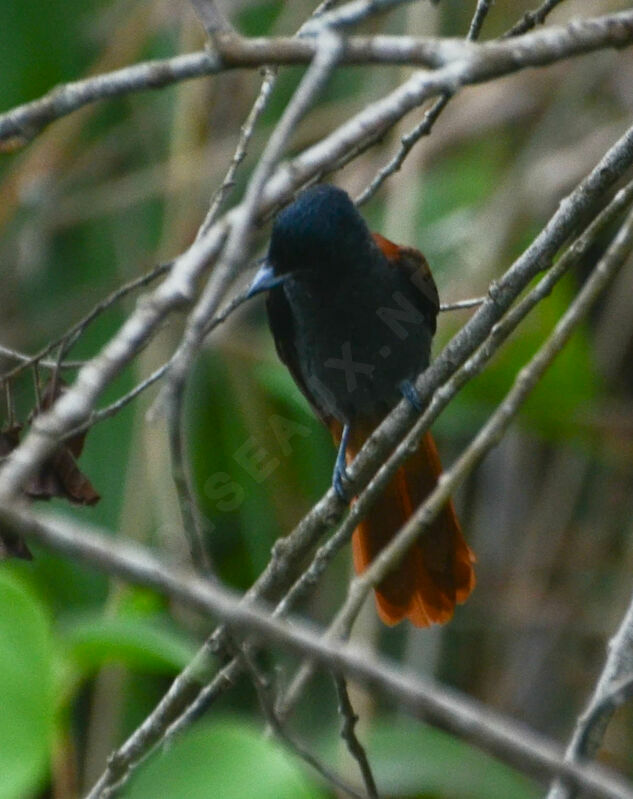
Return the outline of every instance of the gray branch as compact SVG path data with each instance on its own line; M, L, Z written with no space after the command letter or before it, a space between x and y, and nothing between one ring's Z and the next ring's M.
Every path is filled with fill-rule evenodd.
M434 93L450 92L460 85L478 82L533 66L541 66L606 47L625 47L633 41L633 11L623 12L574 22L564 27L554 27L501 41L478 44L458 39L397 36L350 37L346 39L339 63L350 65L385 64L416 65L435 69L450 66L454 68L434 89ZM188 54L168 59L145 62L108 73L59 86L40 98L17 107L0 115L0 139L6 150L20 146L32 139L51 122L93 102L144 90L161 88L181 81L238 68L254 68L274 64L307 64L315 57L317 46L315 38L244 38L232 33L216 33L213 51Z

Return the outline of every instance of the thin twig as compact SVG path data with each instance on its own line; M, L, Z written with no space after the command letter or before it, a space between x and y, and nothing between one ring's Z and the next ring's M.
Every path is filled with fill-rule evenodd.
M233 655L241 662L255 689L261 709L269 727L274 733L277 738L335 788L356 799L376 799L372 794L368 795L359 791L353 786L334 773L301 743L290 734L275 712L274 701L269 680L261 674L249 647L244 646L235 649Z
M422 120L409 132L401 138L399 151L378 172L369 184L354 201L360 207L373 197L385 181L392 175L399 170L410 152L418 141L424 136L429 135L436 121L449 103L452 96L450 92L444 92L424 114ZM466 39L474 42L478 37L490 7L491 0L478 0Z
M276 72L274 68L266 67L264 78L256 99L245 121L240 130L240 135L237 146L228 169L220 187L213 198L208 212L198 232L198 237L206 233L215 222L229 193L234 186L236 173L247 154L248 145L253 135L257 122L266 108L276 82Z
M209 577L215 573L211 557L206 544L206 527L204 518L201 512L192 486L188 460L185 456L184 423L183 415L180 413L174 418L168 414L168 432L169 448L171 459L171 473L180 509L184 534L188 545L191 562L199 573ZM182 395L178 395L178 409L182 409Z
M65 433L61 440L65 440L89 429L98 423L114 416L144 391L163 377L167 372L170 366L171 360L164 363L127 393L109 405L93 411L88 419L83 423ZM234 297L208 324L205 332L206 336L226 320L234 311L248 299L247 292L244 291ZM150 408L148 414L151 420L157 416L156 411ZM78 366L82 366L86 362L78 362ZM47 363L38 362L43 366ZM54 368L52 362L50 368Z
M4 388L6 408L6 424L9 429L15 425L16 418L14 400L11 383L7 382L4 384Z
M475 297L473 298L446 303L442 303L440 306L440 312L444 312L456 310L461 310L479 306L485 302L486 297Z
M336 5L337 0L323 0L317 7L314 11L312 16L317 17L323 14L330 9Z
M356 205L360 207L372 198L385 181L392 175L400 169L409 153L418 141L424 136L430 133L435 122L449 102L451 97L450 93L443 93L424 114L421 122L408 133L402 136L399 149L395 156L379 170L370 183L355 199Z
M40 359L36 356L31 356L0 344L0 356L12 359L20 362L25 369L37 361L40 367L51 370L58 368L64 370L77 369L84 365L86 361L80 360L68 360L60 362L56 360L44 359ZM4 374L0 376L0 381L8 381L10 376Z
M358 24L369 17L386 12L400 5L407 3L414 2L414 0L351 0L334 10L324 11L311 17L302 27L301 35L313 35L321 33L326 29L333 30L346 28Z
M175 386L176 394L172 394L172 407L167 406L168 416L168 427L172 472L183 521L183 527L190 551L191 561L200 572L209 576L214 573L211 558L205 543L205 523L194 493L184 454L185 446L183 436L182 405L185 386L184 382L179 386ZM228 318L248 297L246 291L234 297L204 328L203 338ZM178 350L167 363L157 369L143 385L134 389L137 393L169 372L178 356ZM150 419L156 417L156 405L149 410ZM120 399L115 410L110 405L110 415L122 407ZM160 399L156 401L159 407L166 407ZM131 393L125 399L127 404L132 398ZM92 421L97 417L97 413L93 414Z
M493 0L477 0L477 5L472 19L467 36L467 40L474 41L478 38Z
M368 796L372 799L379 799L378 791L369 761L366 753L356 734L355 728L358 718L351 703L346 682L343 676L334 673L333 677L337 693L339 714L343 720L341 731L341 735L346 744L349 751L358 764Z
M526 12L520 21L513 26L503 37L512 37L524 34L538 25L543 24L546 18L553 9L564 0L546 0L538 8L533 11Z
M633 697L633 676L629 670L628 676L618 681L614 680L608 691L599 699L596 698L582 715L583 726L584 726L582 743L578 751L581 756L585 757L598 749L610 720L618 708ZM627 655L631 654L630 647Z
M195 11L206 32L213 40L216 35L220 33L226 33L235 31L225 15L220 10L217 4L214 0L189 0Z
M247 153L247 149L257 123L268 104L277 81L278 72L276 67L266 66L264 70L264 78L255 101L240 131L240 135L237 146L230 164L219 190L215 194L206 217L198 232L198 237L208 230L216 219L226 198L233 187L235 182L235 176ZM319 18L335 4L331 0L327 0L318 6L310 18ZM301 36L310 19L302 24L296 35Z

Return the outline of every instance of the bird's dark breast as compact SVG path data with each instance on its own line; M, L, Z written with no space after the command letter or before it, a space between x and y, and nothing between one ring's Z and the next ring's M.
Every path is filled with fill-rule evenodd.
M429 365L432 327L416 301L415 290L403 276L390 270L377 281L372 281L369 274L361 281L356 274L340 282L335 289L316 280L310 281L289 279L282 288L292 320L293 345L304 391L324 416L333 416L343 423L362 417L381 417L401 398L399 386L403 380L411 379Z

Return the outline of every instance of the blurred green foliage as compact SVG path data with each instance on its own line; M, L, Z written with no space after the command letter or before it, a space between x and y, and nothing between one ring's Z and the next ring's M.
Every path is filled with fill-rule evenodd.
M0 701L2 708L0 715L0 795L3 799L19 799L30 794L41 784L48 769L55 717L55 701L53 675L53 643L50 620L39 599L18 581L5 572L0 572L0 607L4 608L0 616Z
M256 796L260 799L318 799L324 795L311 780L306 779L301 768L275 744L262 738L261 730L231 717L191 729L176 742L162 758L155 760L141 769L123 795L129 799L143 799L159 795L165 799L181 799L184 786L182 774L186 774L186 792L189 799L205 799L211 795L228 799L241 799L246 796Z
M515 799L534 799L542 793L536 784L487 755L437 729L402 718L395 719L386 717L374 725L367 741L368 751L378 785L389 785L390 795L415 799L439 796L454 796L463 799L486 799L490 797L511 797Z

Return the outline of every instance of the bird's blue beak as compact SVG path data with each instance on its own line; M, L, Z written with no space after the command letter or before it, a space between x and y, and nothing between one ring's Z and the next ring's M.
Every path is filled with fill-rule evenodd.
M271 289L279 285L284 282L288 275L279 275L275 274L273 267L268 261L264 259L254 277L247 291L246 297L250 298L255 295Z

